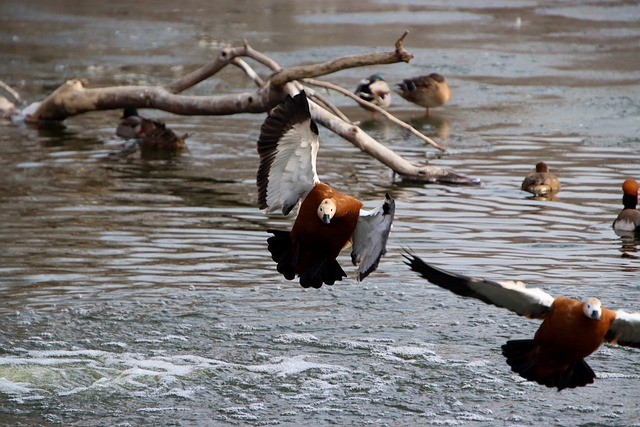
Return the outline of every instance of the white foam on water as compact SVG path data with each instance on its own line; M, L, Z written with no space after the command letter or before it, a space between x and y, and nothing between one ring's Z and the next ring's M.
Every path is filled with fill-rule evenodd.
M320 369L320 370L333 372L338 371L347 371L347 369L338 365L322 364L308 361L306 358L312 358L316 356L303 355L293 356L294 357L277 358L275 363L255 365L246 366L246 369L255 372L259 372L279 375L280 376L293 375L312 369Z
M403 357L413 357L427 355L434 356L437 354L433 351L423 347L411 346L399 346L397 347L392 347L388 349L389 353Z
M303 334L297 333L291 333L287 334L283 334L279 335L272 340L276 342L287 343L295 343L293 342L302 343L308 343L317 342L320 340L312 334L304 333Z
M311 379L304 381L302 385L302 389L308 390L312 390L321 391L339 388L339 386L335 385L323 380L315 379Z
M155 408L151 407L149 408L141 408L137 409L138 412L153 413L164 412L185 411L189 411L190 409L189 408L171 407L161 407Z
M130 394L143 396L148 393L191 399L198 392L197 388L187 389L181 387L182 378L199 375L194 371L214 370L222 366L233 366L225 362L193 355L161 356L150 357L140 353L114 353L98 350L48 350L44 351L26 351L19 356L10 356L0 357L0 392L12 396L15 400L40 399L47 395L69 396L92 390L117 390Z
M4 378L0 378L0 394L16 395L25 394L29 393L33 391L26 383L17 382L13 382L8 380Z

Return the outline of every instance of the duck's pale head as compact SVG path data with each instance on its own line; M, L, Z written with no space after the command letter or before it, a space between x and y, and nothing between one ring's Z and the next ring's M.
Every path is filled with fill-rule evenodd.
M600 320L602 312L601 302L596 298L591 297L586 300L583 305L583 313L589 318L595 320Z
M327 198L322 201L319 206L317 212L320 219L326 224L330 224L331 220L335 214L336 210L336 204L333 199Z

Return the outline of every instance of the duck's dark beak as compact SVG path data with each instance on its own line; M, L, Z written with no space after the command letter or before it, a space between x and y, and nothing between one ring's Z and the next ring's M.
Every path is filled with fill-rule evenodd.
M322 221L326 224L330 224L330 216L328 214L324 214L322 218Z
M591 315L590 317L595 320L600 320L600 314L598 310L592 310Z

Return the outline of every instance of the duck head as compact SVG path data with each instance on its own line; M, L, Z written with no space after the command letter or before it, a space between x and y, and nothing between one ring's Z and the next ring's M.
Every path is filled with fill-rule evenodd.
M583 313L589 318L595 320L600 320L602 314L602 310L601 303L597 298L588 298L583 305Z
M327 198L328 199L323 199L318 208L317 213L320 219L326 224L330 224L331 220L335 214L336 210L336 205L334 200Z

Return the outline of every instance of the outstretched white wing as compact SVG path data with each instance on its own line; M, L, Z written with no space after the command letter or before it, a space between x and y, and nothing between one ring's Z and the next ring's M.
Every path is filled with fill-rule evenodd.
M276 108L263 124L257 146L260 157L260 162L257 174L258 198L259 208L269 213L281 210L286 216L291 210L313 187L319 181L316 170L316 162L318 147L318 129L315 123L311 120L306 93L302 91L294 97L287 96L284 102Z
M440 269L426 263L418 257L410 253L405 254L406 264L430 282L461 296L472 297L496 306L508 309L522 316L533 318L543 318L549 311L554 299L551 295L538 288L526 288L522 282L498 282L474 278Z
M615 319L610 326L605 338L606 341L624 346L628 346L640 348L640 313L628 313L621 310L617 310Z
M351 256L353 264L357 267L358 281L362 280L377 268L381 256L386 253L386 244L391 227L395 211L395 202L387 193L385 199L381 205L375 209L368 211L361 210L357 225L352 237L352 249Z

